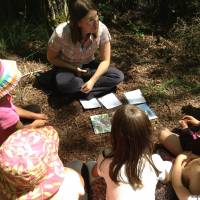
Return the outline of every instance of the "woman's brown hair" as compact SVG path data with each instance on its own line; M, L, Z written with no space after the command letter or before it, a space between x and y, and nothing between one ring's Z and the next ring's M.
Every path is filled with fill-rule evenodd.
M68 19L70 23L71 35L72 41L75 45L78 41L79 43L82 39L81 30L78 26L79 21L87 15L89 11L93 10L97 10L96 6L95 6L91 0L67 0L68 10ZM97 36L95 35L94 35L95 37Z
M112 160L109 171L110 178L116 183L120 182L119 181L119 172L122 166L125 164L125 171L129 182L135 189L143 186L140 177L143 170L144 164L144 160L140 158L147 159L154 168L155 168L153 163L151 159L152 149L153 151L152 132L152 128L151 123L146 114L135 106L133 105L126 105L119 108L115 113L113 117L112 123L111 136L111 141L112 147L111 152L104 156L107 158L112 158Z

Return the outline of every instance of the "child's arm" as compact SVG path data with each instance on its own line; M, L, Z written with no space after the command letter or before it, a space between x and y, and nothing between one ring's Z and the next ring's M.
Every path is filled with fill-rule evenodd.
M19 120L13 127L14 130L15 128L15 131L23 128L38 128L43 126L47 124L47 120L43 120L37 119L38 120L34 120L31 124L23 125L21 121Z
M93 167L92 172L92 176L97 177L99 176L97 168L97 162Z
M44 114L39 113L35 113L24 109L16 106L16 111L19 116L19 117L24 118L31 119L35 120L33 122L27 125L22 125L24 124L20 121L19 120L15 126L16 130L18 130L24 128L37 128L45 125L47 122L48 117Z
M172 184L174 189L176 193L176 194L180 200L188 200L188 199L191 195L188 189L183 185L182 180L182 173L183 163L187 158L187 156L183 154L180 154L176 159L173 166L172 171Z
M45 114L39 113L35 113L24 109L19 107L15 106L17 114L20 116L18 117L29 119L40 119L47 120L48 118Z
M19 117L23 118L32 119L38 120L37 119L43 120L47 120L48 118L45 114L39 113L35 113L24 109L19 107L15 106L16 107L16 111L19 116Z

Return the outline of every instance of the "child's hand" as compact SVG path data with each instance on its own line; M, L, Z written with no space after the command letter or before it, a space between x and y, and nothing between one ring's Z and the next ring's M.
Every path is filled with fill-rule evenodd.
M33 123L32 121L31 127L36 128L42 127L43 126L47 124L47 120L37 119L36 121L35 119Z
M193 117L189 115L185 115L182 119L183 120L188 124L190 124L196 126L200 125L200 121Z
M188 154L184 153L180 154L175 158L178 160L184 161L185 160L188 158Z
M176 159L178 161L181 163L182 167L185 167L190 161L194 159L194 155L193 157L194 153L193 155L192 152L188 151L189 152L183 152L183 153L178 155Z
M188 124L184 121L186 120L179 120L179 123L182 129L188 128Z

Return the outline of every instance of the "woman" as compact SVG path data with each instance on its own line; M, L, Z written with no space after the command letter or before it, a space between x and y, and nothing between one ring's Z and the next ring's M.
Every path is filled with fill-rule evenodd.
M91 0L75 0L73 1L68 1L69 21L61 24L56 28L51 37L48 44L47 59L48 57L49 62L56 66L56 82L59 92L68 98L68 99L78 97L90 99L96 96L100 96L113 90L117 84L124 79L123 73L117 69L109 66L110 65L111 49L110 41L111 37L107 28L99 19L96 7ZM94 54L99 47L100 62L97 62L94 58Z

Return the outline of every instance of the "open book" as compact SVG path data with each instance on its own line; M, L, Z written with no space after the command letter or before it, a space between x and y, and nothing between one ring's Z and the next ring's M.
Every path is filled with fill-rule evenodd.
M101 107L101 106L97 99L95 98L93 98L89 100L80 100L80 102L82 105L84 109L92 109L96 108Z
M101 103L105 108L110 109L116 107L120 105L122 105L122 104L119 100L114 93L110 93L108 94L103 96L99 98L98 99L99 103L100 101Z
M144 111L148 116L149 119L152 120L158 118L155 113L146 103L141 103L143 104L137 104L136 106L140 109Z
M92 124L95 134L97 134L111 132L111 122L110 118L108 114L102 114L98 115L90 116L90 117Z
M147 104L145 98L144 98L142 93L140 89L136 89L138 90L128 91L130 92L125 92L124 95L127 100L129 104L133 104L135 105L142 110L147 114L150 120L158 118L155 113Z
M145 103L146 101L142 94L141 90L139 89L131 91L128 92L125 92L124 95L127 100L129 104L136 104Z
M97 99L98 98L94 98L90 100L80 100L80 102L82 105L84 109L91 109L101 107L102 104L105 108L110 109L118 106L122 104L119 100L114 93L110 93L108 94L103 96Z

